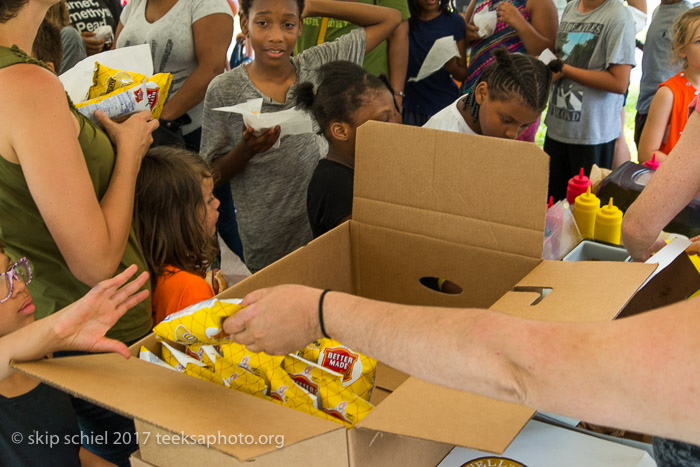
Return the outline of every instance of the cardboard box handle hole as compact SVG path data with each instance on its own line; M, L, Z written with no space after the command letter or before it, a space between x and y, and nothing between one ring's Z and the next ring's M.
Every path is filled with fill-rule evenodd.
M427 288L437 292L452 295L457 295L462 293L463 291L462 287L461 287L452 281L442 278L434 277L430 277L426 276L419 279L420 284Z
M515 286L513 289L514 292L523 292L536 293L540 295L529 305L534 306L541 302L553 289L550 287L528 286Z

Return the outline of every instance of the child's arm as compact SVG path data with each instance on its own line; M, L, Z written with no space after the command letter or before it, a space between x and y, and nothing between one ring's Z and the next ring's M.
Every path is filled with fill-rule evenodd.
M463 39L457 42L457 44L460 55L461 56L453 58L445 64L445 68L452 76L456 81L463 81L467 78L468 72L466 61L466 39Z
M370 51L387 38L394 31L401 21L401 13L396 9L347 1L311 0L306 3L303 15L304 17L313 16L330 17L348 21L364 28L366 33L365 53Z
M558 18L556 8L552 0L528 0L526 6L531 16L529 23L514 5L508 2L499 2L497 10L498 20L504 22L515 29L526 50L529 54L537 56L544 50L548 48L554 50L555 39L558 25Z
M629 83L629 77L633 65L611 64L607 70L591 70L574 67L570 65L565 64L562 69L563 76L591 88L603 91L619 94L624 94L627 90Z
M128 349L123 343L103 336L126 311L142 301L149 295L147 290L139 290L149 278L145 272L126 285L127 280L137 271L137 267L132 265L117 276L101 282L90 290L85 296L60 311L4 336L0 337L0 381L13 373L9 366L11 361L28 361L40 359L55 351L62 350L79 350L95 352L118 352L126 358L130 356Z
M478 32L478 28L474 24L472 20L475 8L479 0L471 0L471 1L464 15L464 19L466 24L466 45L470 45L474 41L479 40Z
M408 39L409 27L408 20L403 20L395 30L393 31L388 39L388 49L389 79L395 94L394 97L401 109L403 96L398 93L403 93L406 77L408 62L409 41Z
M639 144L639 162L641 163L651 159L653 154L656 154L656 160L660 162L666 159L667 155L659 150L663 140L670 118L672 111L674 98L673 93L667 86L662 86L658 90L654 97L650 106L648 116L642 132Z

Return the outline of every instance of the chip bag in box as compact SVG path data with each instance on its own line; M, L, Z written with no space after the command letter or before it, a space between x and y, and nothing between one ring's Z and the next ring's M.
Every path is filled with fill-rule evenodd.
M342 375L341 385L348 387L356 394L367 401L370 399L375 377L377 362L371 358L353 351L333 339L320 339L298 352L301 357Z
M197 344L205 344L214 345L232 341L223 332L223 321L237 312L244 307L239 304L241 300L221 300L213 298L190 306L178 312L169 315L154 327L154 333L165 340L186 345Z

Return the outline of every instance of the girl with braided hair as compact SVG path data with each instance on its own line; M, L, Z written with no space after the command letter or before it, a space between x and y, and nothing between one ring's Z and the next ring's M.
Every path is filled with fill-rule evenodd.
M332 61L319 68L320 83L315 93L311 82L300 83L296 91L295 98L297 106L310 112L318 123L322 133L328 141L329 150L326 158L319 161L309 183L307 195L307 210L314 239L350 218L352 209L356 131L357 127L370 120L394 122L398 109L393 96L393 91L386 76L376 77L357 64L347 61Z
M546 106L554 73L560 72L562 65L561 60L554 60L546 65L541 61L529 55L518 53L509 53L504 47L493 51L494 59L481 75L472 90L433 116L423 127L437 129L509 139L515 139L537 120Z

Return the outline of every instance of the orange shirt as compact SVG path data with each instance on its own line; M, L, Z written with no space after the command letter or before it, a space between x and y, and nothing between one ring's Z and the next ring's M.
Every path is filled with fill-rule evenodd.
M689 116L689 106L696 97L698 93L692 84L686 79L685 75L682 71L658 86L668 86L672 92L674 97L673 106L669 120L667 131L661 146L659 149L663 152L667 154L673 149L681 135Z
M171 266L166 266L166 272L158 277L155 289L152 295L152 308L154 316L154 325L162 321L165 317L186 307L204 300L214 297L214 291L204 278Z

